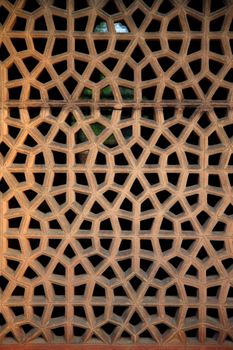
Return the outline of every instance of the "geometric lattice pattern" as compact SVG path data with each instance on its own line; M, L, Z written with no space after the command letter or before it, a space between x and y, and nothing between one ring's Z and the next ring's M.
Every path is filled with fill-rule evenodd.
M41 344L59 343L110 344L150 343L155 344L200 344L233 345L233 141L232 85L233 79L233 6L231 1L198 0L0 0L0 149L0 344L28 343Z

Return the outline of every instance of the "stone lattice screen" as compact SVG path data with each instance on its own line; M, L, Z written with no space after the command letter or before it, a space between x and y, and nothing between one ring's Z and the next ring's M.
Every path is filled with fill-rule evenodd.
M215 0L115 0L0 0L0 7L0 152L0 244L1 264L0 291L1 295L0 344L17 343L112 343L117 344L140 343L165 344L233 344L233 196L233 116L232 112L233 52L233 9L231 1Z

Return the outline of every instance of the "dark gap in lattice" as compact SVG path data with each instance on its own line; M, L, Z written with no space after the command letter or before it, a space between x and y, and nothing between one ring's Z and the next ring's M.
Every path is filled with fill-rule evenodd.
M230 46L231 50L232 53L233 51L233 39L229 39ZM231 27L231 31L233 31L233 21L232 19Z
M143 220L140 223L140 230L151 230L153 225L154 219L155 218L151 218Z
M167 163L169 165L179 165L179 159L176 153L175 152L173 153L168 156Z
M217 187L221 187L221 180L219 176L220 175L214 174L209 174L208 180L208 184L211 186Z
M95 201L91 209L91 212L95 214L98 214L104 211L103 207L96 201Z
M23 10L24 10L31 13L32 12L33 12L39 8L40 6L36 0L32 0L30 1L26 1L25 6L24 4Z
M148 26L147 25L146 32L159 32L160 30L161 23L160 21L156 19L152 19Z
M61 243L61 239L54 238L50 238L48 241L49 248L50 247L54 249L56 249L59 245Z
M124 52L128 46L130 42L129 40L118 40L116 41L115 50L117 51Z
M163 14L167 14L168 13L174 8L172 2L169 0L164 0L161 4L158 9L158 13L159 12Z
M6 143L5 142L1 142L0 145L0 152L4 158L6 156L10 149Z
M67 0L54 0L53 2L53 6L57 7L64 10L67 8Z
M64 298L65 294L65 287L61 285L55 284L57 283L52 283L52 285L53 291L56 296L63 296Z
M199 125L204 129L208 127L211 123L209 118L207 114L205 113L203 113L198 122Z
M197 99L197 97L196 93L193 88L189 87L191 88L184 88L183 91L183 95L185 99L189 100L193 100Z
M60 92L57 87L54 87L48 90L48 95L51 100L62 100L63 98L62 94Z
M176 96L174 90L168 87L165 87L162 97L163 100L172 100L176 99Z
M105 297L106 293L105 295L105 291L103 287L96 283L93 291L93 296L100 297Z
M175 186L177 185L180 177L180 174L174 173L167 173L168 182Z
M224 130L228 137L229 138L233 137L233 124L229 124L229 125L224 126Z
M29 99L34 100L32 99L36 100L40 100L41 98L40 91L36 88L32 86L31 86L30 90Z
M137 9L137 11L136 9L132 15L132 17L136 26L139 28L144 20L145 16L145 14L139 9Z
M55 15L52 16L52 17L54 24L56 30L67 30L67 19L63 17Z
M167 289L166 294L167 297L175 297L179 296L178 291L176 285L173 285Z
M141 137L146 140L149 140L151 137L154 131L154 129L143 126L141 126Z
M229 92L229 89L223 87L219 87L214 94L212 98L214 100L227 100Z
M16 271L19 266L19 262L15 260L6 259L8 260L6 260L7 262L7 266L14 271Z
M173 231L174 227L173 222L165 217L164 217L162 221L160 226L160 230L165 231Z
M103 61L104 65L111 71L113 71L118 61L118 59L110 57Z
M121 260L117 262L122 270L123 271L125 272L129 270L127 269L130 269L132 265L132 260L130 259L123 259L125 260ZM118 296L122 295L121 296L127 295L126 294L123 288L122 287L118 287L114 289L114 295L120 295Z
M172 17L172 21L171 19L168 25L167 30L172 32L175 31L173 32L178 32L182 31L182 27L178 16L177 16L173 18Z
M35 21L34 30L39 31L47 31L47 26L44 16L42 16L38 17Z
M227 108L223 107L217 107L213 109L215 110L214 111L217 117L217 118L221 119L226 117L228 113L227 112Z
M9 93L9 100L18 100L20 99L22 87L20 85L19 87L15 87L11 88L8 89Z
M110 219L106 219L106 220L101 221L100 226L100 230L112 231L113 230L112 226L111 221Z
M136 326L140 325L142 321L141 318L137 312L134 312L132 316L129 321L129 322L132 326Z
M42 83L46 83L52 79L50 75L46 69L45 67L41 72L37 78L37 80L41 82Z
M228 177L230 185L233 186L233 174L228 174Z
M74 25L74 29L77 31L85 31L87 24L88 20L88 16L82 16L84 17L80 17L76 19L75 20Z
M60 61L56 63L53 64L53 66L54 68L57 73L57 74L61 74L67 70L67 61L65 60L61 60L63 61Z
M31 201L37 196L37 192L36 192L32 190L27 190L23 192L29 201Z
M210 51L211 51L220 55L223 55L224 53L224 49L223 49L221 40L217 39L211 39L209 43L209 47Z
M171 39L169 40L168 41L168 42L170 50L176 52L174 53L179 53L181 49L183 41L182 43L182 40L176 39ZM190 44L191 46L191 43Z
M25 333L23 334L27 334L33 330L33 327L32 326L28 324L25 324L21 326L21 330Z
M219 16L221 17L217 17L216 19L211 20L209 25L210 31L215 31L213 32L221 31L225 17L226 16Z
M83 284L81 285L80 285L76 287L74 287L74 295L83 296L85 294L86 286L87 285ZM83 311L82 313L79 306L79 317L86 317L86 314L84 309L82 307Z
M81 0L77 1L74 1L74 9L75 11L84 9L88 7L88 1L86 0Z
M226 2L225 0L221 0L217 3L213 0L211 0L210 5L210 11L213 12L214 12L223 8L226 6Z
M161 50L161 45L159 40L150 40L152 39L148 40L150 39L146 40L146 42L151 51L154 52Z
M188 55L198 51L201 50L201 39L191 39L190 42L188 49Z
M131 108L123 107L121 111L121 120L127 119L132 117L133 111L133 109ZM101 113L104 115L108 116L109 110L108 108L106 111L105 109L106 113L107 114L103 114L102 112ZM128 128L130 127L126 128L128 129L121 129L121 131L126 130L132 130ZM101 111L103 111L105 110L101 109ZM112 113L111 109L110 112ZM124 136L124 133L123 134Z
M3 6L1 6L0 9L0 24L3 25L4 25L4 23L6 20L9 14L9 11Z
M74 220L75 220L77 215L73 210L69 209L65 214L65 216L67 220L70 223L68 224L72 224ZM64 251L64 255L66 255L68 257L72 257L72 254L70 254L67 247L67 255Z
M56 55L67 52L68 45L67 40L67 39L56 38L54 44L53 48L52 55Z
M14 25L12 29L16 31L25 31L26 27L26 19L22 17L17 16L15 20Z
M118 7L116 5L115 1L108 1L104 7L103 8L104 11L110 15L113 15L119 12Z
M223 66L223 63L212 59L209 59L209 68L210 72L215 73L213 74L218 74L218 73Z
M8 203L9 209L16 208L20 208L20 206L16 198L14 197L12 197L9 201ZM8 242L9 244L9 239Z
M12 296L17 296L21 297L19 296L24 296L25 290L26 289L20 286L16 286L13 291L12 294Z
M54 333L55 336L60 337L64 337L65 333L65 331L64 327L59 327L51 329L51 332Z
M13 163L16 164L24 164L26 163L27 155L22 153L18 152L15 157Z
M167 306L166 308L165 306L165 311L166 315L167 315L173 318L176 318L179 312L179 307L171 306Z
M190 30L193 31L201 31L202 27L202 22L200 20L193 16L187 14L186 16Z
M121 204L120 209L125 210L129 212L131 212L133 208L132 202L130 201L126 198L125 198Z
M132 68L127 64L125 64L125 65L121 71L120 75L119 76L120 78L125 79L131 81L135 80L134 79L134 72Z
M133 51L131 55L132 58L138 63L144 58L144 54L139 45L137 45Z
M154 207L151 201L149 200L151 199L146 199L141 205L141 212L142 212L154 209Z
M127 7L129 7L133 2L133 0L123 0L124 5Z
M131 286L134 290L135 291L137 291L140 286L142 282L141 279L136 276L133 277L133 278L129 280L129 282Z
M188 6L192 9L197 10L195 11L202 12L203 10L203 5L202 1L191 0L188 2Z
M0 46L0 61L5 61L10 55L10 54L5 45L3 44L5 43L1 43Z
M24 38L11 38L11 42L12 42L16 50L16 51L20 52L21 51L27 50L27 46L26 41Z
M145 259L140 259L140 269L144 271L144 272L149 274L151 270L152 265L153 267L153 262L149 260Z
M146 298L147 296L151 297L155 297L158 291L159 290L153 287L149 287L146 292L145 294Z
M158 58L158 61L163 71L165 72L172 66L174 62L173 59L172 59L168 57L160 57L162 58Z
M42 152L38 153L35 157L35 164L40 165L38 164L42 165L40 164L45 164L45 160L44 156Z
M187 80L187 78L185 74L181 68L179 70L175 72L171 78L171 79L177 83L182 82L186 80Z
M199 81L199 85L201 88L204 94L206 94L212 85L212 83L208 78L204 78Z
M147 100L153 100L155 96L156 88L156 86L151 86L151 87L143 89L142 90L142 100L146 101Z
M172 133L172 134L178 138L179 138L182 133L182 132L184 129L185 128L184 125L183 125L179 123L178 123L174 125L169 128L169 129Z
M32 57L27 57L23 59L24 64L30 73L35 67L36 67L39 62L36 58Z
M194 75L198 74L200 72L201 68L201 59L196 59L196 60L189 62L189 65Z
M99 54L107 50L108 45L109 41L107 40L95 40L94 43L97 54Z
M146 5L150 7L154 4L154 0L143 0Z
M118 219L120 226L121 230L124 231L131 231L132 229L132 221L127 219L120 218Z
M211 340L216 342L219 336L219 332L214 329L210 328L206 328L206 335L207 339L211 339Z
M24 315L24 308L21 306L14 306L10 308L13 312L16 317L22 315Z

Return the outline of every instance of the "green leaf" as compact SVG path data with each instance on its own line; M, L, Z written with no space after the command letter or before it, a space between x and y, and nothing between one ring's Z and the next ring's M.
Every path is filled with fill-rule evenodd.
M122 98L126 100L130 100L134 98L134 90L130 88L119 86L121 87L119 87Z
M114 135L115 134L111 134L104 142L104 145L109 147L110 148L114 147L118 144L116 139Z
M90 125L92 129L92 130L96 136L100 135L105 128L106 127L99 123L95 123Z
M92 97L92 90L89 88L85 87L82 92L82 93L80 97L82 99L91 99Z
M85 134L81 128L76 134L75 136L75 140L77 144L85 142L88 140Z
M103 99L114 99L114 96L112 91L112 87L109 85L107 86L102 89L101 88L100 94L100 98Z

